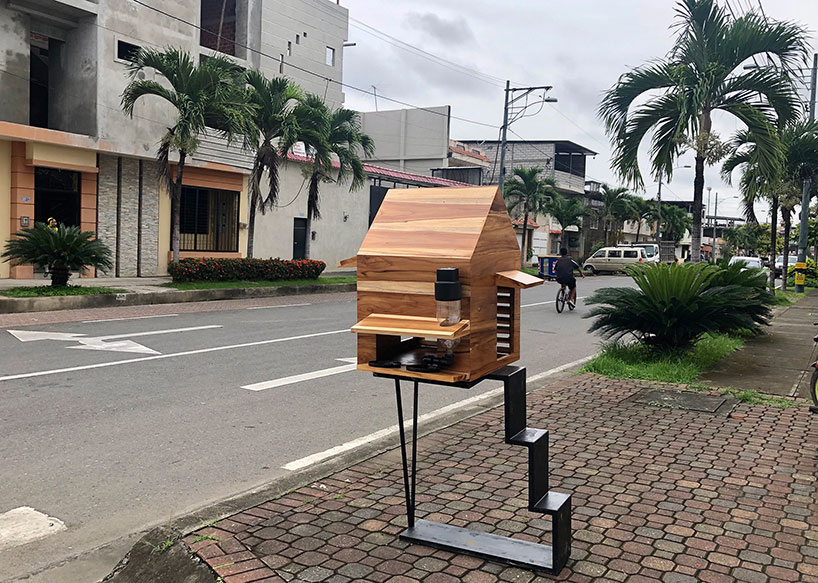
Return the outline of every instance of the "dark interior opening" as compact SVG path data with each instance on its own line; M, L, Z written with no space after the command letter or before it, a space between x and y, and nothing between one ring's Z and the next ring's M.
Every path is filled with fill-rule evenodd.
M32 44L30 52L30 83L29 106L29 124L33 126L47 128L48 124L49 74L49 50Z
M201 24L200 45L236 57L236 31L237 19L236 0L201 0Z
M38 167L35 172L34 217L35 222L45 222L52 217L66 226L80 226L81 195L80 190L80 173L72 171Z

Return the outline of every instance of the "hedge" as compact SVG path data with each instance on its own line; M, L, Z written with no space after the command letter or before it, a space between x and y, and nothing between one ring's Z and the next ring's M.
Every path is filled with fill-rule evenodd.
M326 266L325 262L314 260L283 260L279 258L264 259L250 258L231 259L209 258L186 258L176 262L171 262L168 266L168 270L174 282L219 281L269 281L303 279L317 279Z

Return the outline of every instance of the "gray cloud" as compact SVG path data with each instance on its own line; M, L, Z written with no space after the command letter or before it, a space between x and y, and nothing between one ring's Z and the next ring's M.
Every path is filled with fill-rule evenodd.
M433 13L423 13L411 12L406 17L405 21L408 26L421 32L428 37L442 45L475 43L476 38L467 21L462 17L455 19L447 20Z

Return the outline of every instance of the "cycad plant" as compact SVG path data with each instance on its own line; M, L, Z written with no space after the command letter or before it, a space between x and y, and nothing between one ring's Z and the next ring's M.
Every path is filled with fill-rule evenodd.
M602 288L585 301L594 306L586 317L595 318L590 331L599 331L605 338L617 340L631 333L642 343L664 350L687 349L705 333L721 333L742 330L759 331L761 326L768 323L772 298L765 291L765 274L760 270L742 270L741 264L725 268L705 263L690 264L646 264L626 269L638 288Z
M0 258L9 260L15 264L29 264L48 269L51 275L51 286L67 286L71 271L78 271L86 267L93 267L107 271L113 266L110 249L90 231L82 231L80 227L60 225L57 229L50 228L44 223L36 223L34 227L17 232L14 237L8 241Z

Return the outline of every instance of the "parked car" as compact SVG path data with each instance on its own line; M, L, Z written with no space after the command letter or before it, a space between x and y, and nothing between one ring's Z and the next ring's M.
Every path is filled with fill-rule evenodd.
M776 258L774 268L776 277L780 277L782 274L784 257L783 255ZM789 256L788 261L788 268L794 266L798 259L797 256Z
M654 243L631 243L629 244L620 244L619 247L642 247L645 251L645 260L648 262L654 262L658 263L660 260L660 254L659 245Z
M763 268L762 259L758 257L740 256L732 256L728 264L732 265L739 262L743 262L747 265L743 269L756 268L760 269Z
M599 250L586 260L582 269L586 269L595 274L602 272L615 272L623 270L625 267L643 262L647 259L644 248L640 247L606 247Z

